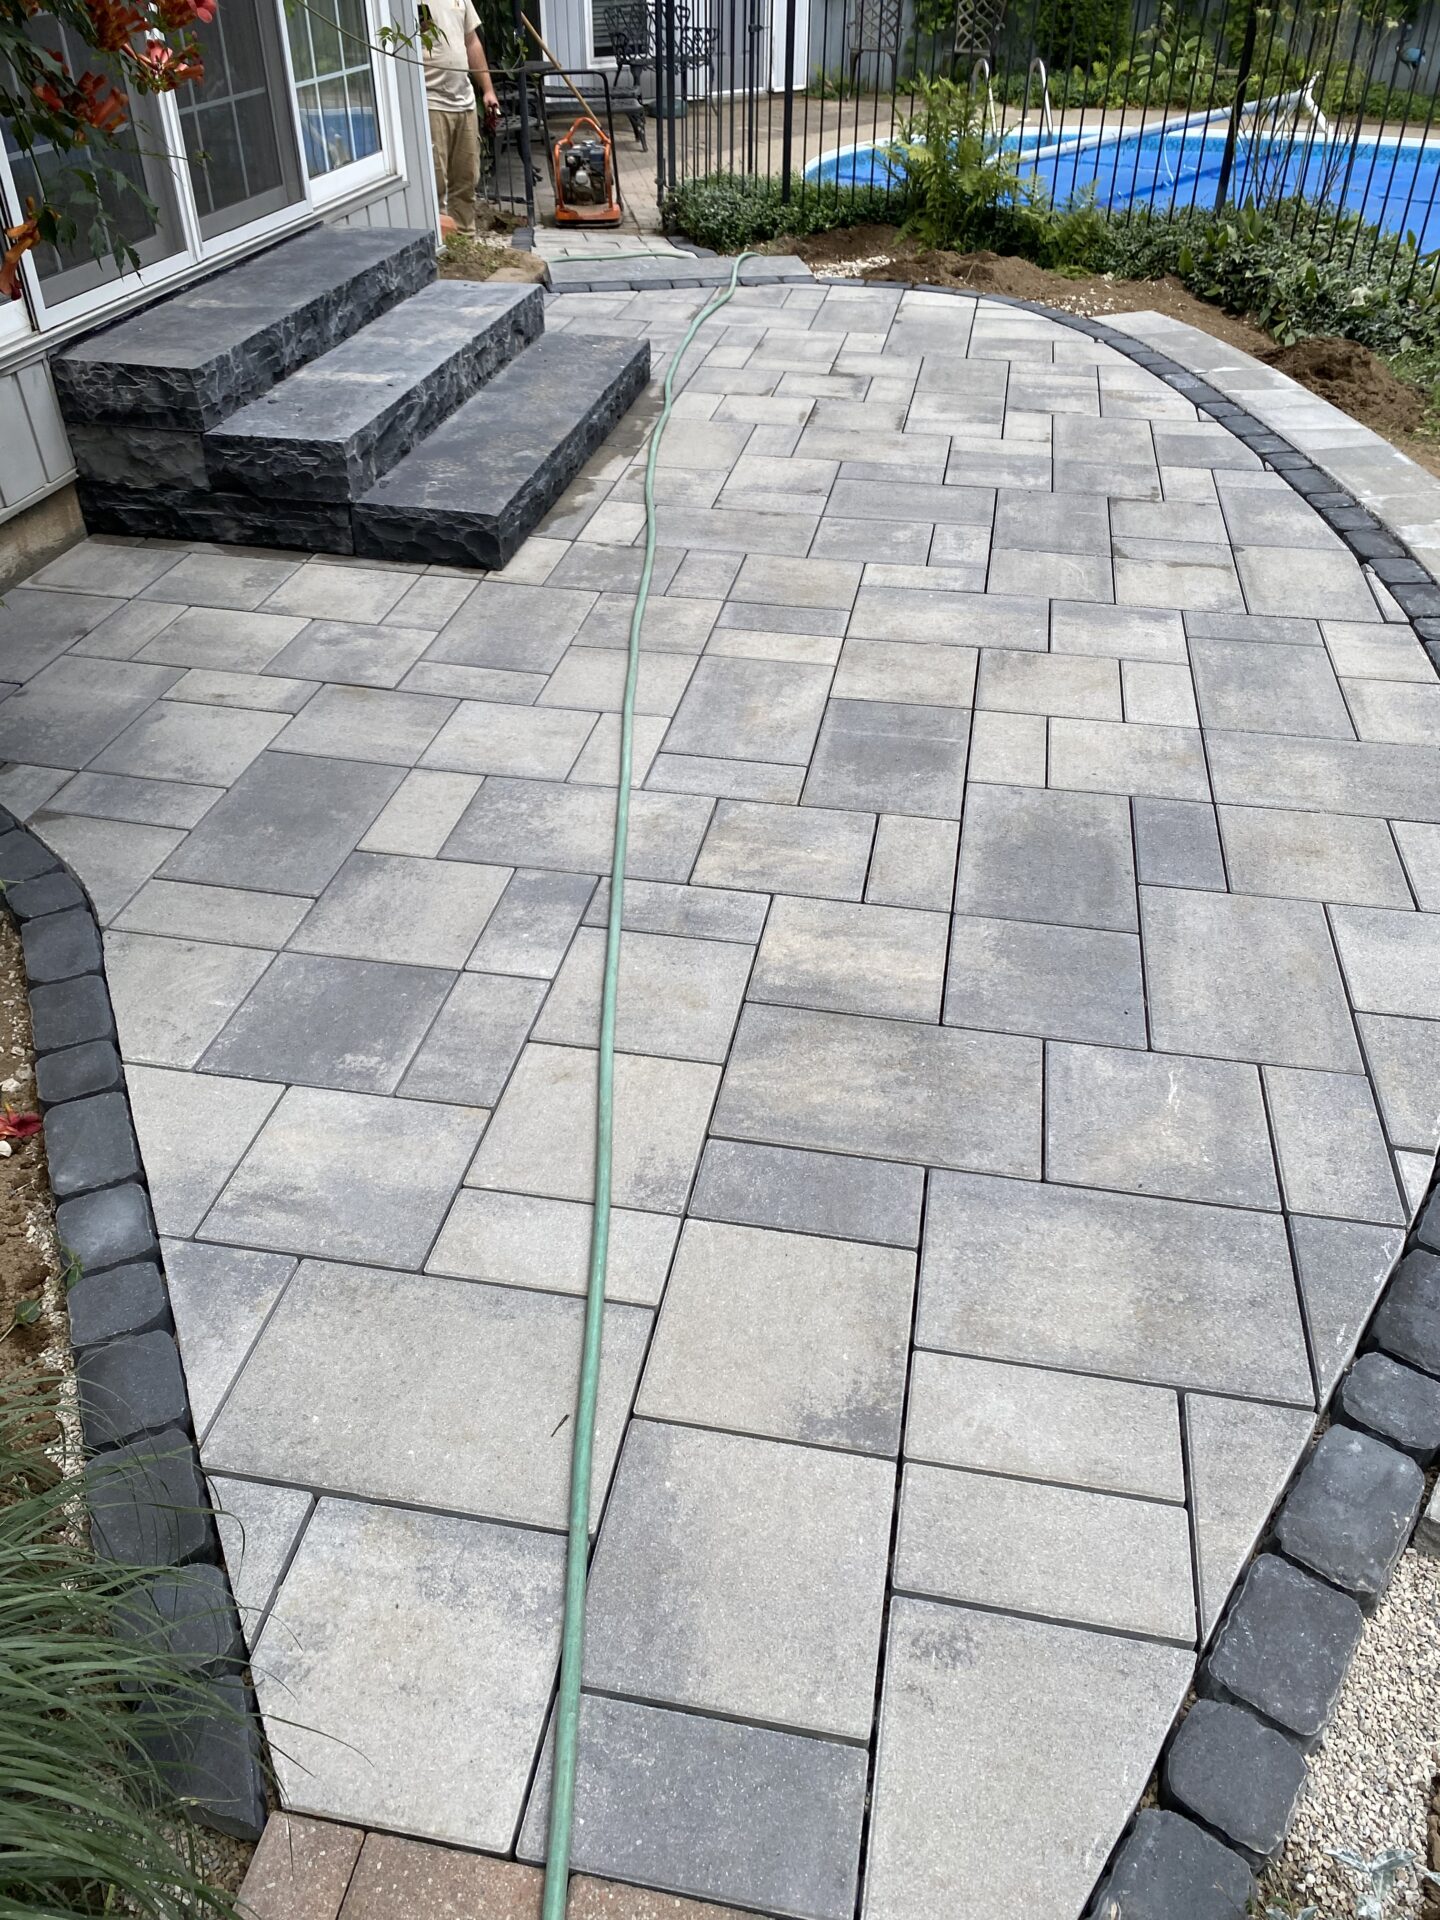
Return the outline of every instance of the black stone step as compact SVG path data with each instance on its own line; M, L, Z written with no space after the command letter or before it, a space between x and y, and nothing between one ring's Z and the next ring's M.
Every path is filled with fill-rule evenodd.
M541 337L404 459L352 509L356 554L494 568L506 564L588 457L607 436L647 383L650 355L647 341L568 332Z
M70 346L50 361L67 425L121 422L195 431L208 428L308 360L314 359L436 276L434 236L426 229L319 227L305 232Z
M215 489L247 491L258 497L335 501L357 500L406 453L544 330L544 302L539 287L437 281L408 298L205 434L205 460Z

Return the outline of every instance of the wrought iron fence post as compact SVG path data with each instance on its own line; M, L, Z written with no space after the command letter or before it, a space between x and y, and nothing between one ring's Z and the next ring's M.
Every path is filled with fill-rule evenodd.
M781 195L782 203L788 203L791 197L794 103L794 61L797 0L785 0L784 59L785 63L782 126L782 172Z
M1228 197L1244 103L1244 91L1252 68L1256 37L1258 8L1255 0L1250 0L1238 66L1235 95L1229 119L1213 210L1217 216L1222 213Z

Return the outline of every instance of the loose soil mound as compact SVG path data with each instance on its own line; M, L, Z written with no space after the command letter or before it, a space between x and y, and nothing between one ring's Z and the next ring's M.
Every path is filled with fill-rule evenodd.
M1310 388L1332 404L1383 433L1410 433L1421 425L1425 406L1420 391L1402 381L1365 346L1344 338L1315 337L1281 349L1273 349L1260 356L1271 365Z

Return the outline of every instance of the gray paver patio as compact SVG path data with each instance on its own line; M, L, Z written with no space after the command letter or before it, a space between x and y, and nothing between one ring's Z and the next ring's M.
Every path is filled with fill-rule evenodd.
M981 302L857 286L751 288L696 347L662 468L657 592L645 624L620 990L615 1188L576 1863L694 1898L825 1920L1075 1920L1149 1772L1197 1655L1375 1301L1440 1140L1440 699L1415 635L1303 501L1179 395L1051 319ZM590 1224L598 1006L624 651L643 528L639 416L599 454L502 576L96 539L71 551L0 607L0 796L75 866L95 897L187 1376L289 1807L534 1860L542 1850L573 1392ZM555 299L551 330L641 326L665 356L704 296L678 291Z

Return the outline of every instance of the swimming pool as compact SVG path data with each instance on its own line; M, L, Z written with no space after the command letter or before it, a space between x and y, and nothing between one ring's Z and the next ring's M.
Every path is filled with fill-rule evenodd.
M1440 127L1428 136L1355 136L1334 128L1322 133L1306 125L1271 136L1241 132L1229 196L1239 206L1251 197L1265 203L1298 193L1347 208L1392 233L1415 232L1423 252L1440 251ZM1214 201L1226 138L1225 123L1212 117L1140 130L1104 127L1096 109L1091 126L1061 137L1006 132L1002 142L1045 187L1056 205L1067 205L1092 184L1101 207L1209 207ZM903 163L882 144L844 147L823 155L805 169L806 179L883 187L903 183Z

